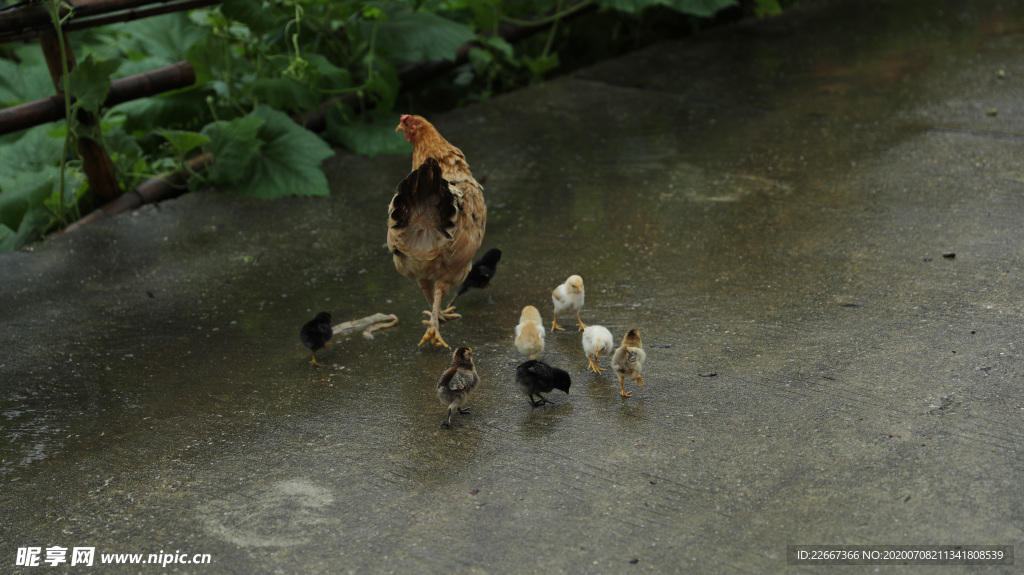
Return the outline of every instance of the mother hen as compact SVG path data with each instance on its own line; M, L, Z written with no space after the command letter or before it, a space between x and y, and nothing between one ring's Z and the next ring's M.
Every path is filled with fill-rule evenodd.
M441 310L441 301L452 287L462 284L471 269L473 256L483 241L486 223L486 208L481 186L471 174L463 152L445 140L426 119L415 115L402 115L396 131L403 131L406 139L413 144L413 170L399 185L389 207L387 243L397 271L404 276L417 282L431 306L430 319L422 322L429 327L418 345L430 341L434 347L450 347L440 336L439 322L461 317L452 307Z

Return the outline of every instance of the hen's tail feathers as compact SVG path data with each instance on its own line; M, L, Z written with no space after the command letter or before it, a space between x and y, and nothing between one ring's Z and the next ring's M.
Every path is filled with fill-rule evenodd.
M419 246L429 251L441 238L450 239L455 228L458 211L455 197L450 190L449 183L443 178L440 166L434 158L428 158L420 167L413 171L399 184L389 210L389 227L395 230L404 230L406 247L402 251L419 251Z

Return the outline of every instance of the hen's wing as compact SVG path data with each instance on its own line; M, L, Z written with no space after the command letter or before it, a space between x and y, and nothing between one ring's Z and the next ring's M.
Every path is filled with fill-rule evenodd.
M389 225L387 244L390 251L397 257L423 261L434 261L445 255L457 226L458 208L455 195L451 191L449 184L442 176L438 162L429 157L421 166L409 174L399 185L389 207Z

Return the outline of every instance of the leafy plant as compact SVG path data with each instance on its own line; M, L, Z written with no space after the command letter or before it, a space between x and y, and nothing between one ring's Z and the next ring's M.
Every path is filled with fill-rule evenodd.
M79 202L88 200L88 187L71 144L82 136L104 142L124 190L167 169L183 169L192 155L208 152L215 162L189 184L194 188L211 185L226 193L272 198L287 195L326 195L329 189L320 163L334 152L324 140L362 154L410 153L410 144L393 132L397 117L392 111L400 96L399 70L425 60L451 60L469 42L468 60L440 84L442 90L456 90L460 102L484 99L499 90L531 83L560 68L564 60L559 47L568 30L562 20L589 5L634 16L658 7L697 17L709 17L737 0L467 0L224 0L219 6L77 32L73 34L78 66L62 75L68 120L62 128L40 127L0 140L0 252L15 249L76 217ZM0 49L0 103L5 107L51 94L50 76L36 46L25 45ZM112 80L184 60L191 62L198 78L192 87L103 109ZM320 137L291 120L287 114L314 111L338 96L350 96L350 104L331 104L326 111L326 129ZM546 33L514 46L494 33L503 22L521 26L552 25ZM73 15L60 17L60 0L45 0L57 30ZM94 128L86 129L74 120L81 109L102 119ZM778 0L753 0L758 15L778 12Z

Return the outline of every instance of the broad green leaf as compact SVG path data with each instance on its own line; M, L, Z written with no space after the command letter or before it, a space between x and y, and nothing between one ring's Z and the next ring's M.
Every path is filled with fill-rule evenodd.
M477 75L482 74L493 61L493 56L489 51L475 47L470 49L468 57L473 70Z
M121 59L101 60L96 60L91 53L69 73L70 90L77 100L77 103L87 110L97 112L107 96L110 86L110 77L122 63Z
M319 103L319 96L306 85L290 77L282 77L278 78L260 78L251 83L253 96L259 99L273 108L294 111L310 110L316 108Z
M43 178L19 178L23 181L16 185L6 188L0 194L0 223L14 230L19 229L24 217L31 209L43 206L44 202L51 194L54 188L53 179L49 177Z
M390 19L379 22L377 33L377 50L386 55L399 64L404 64L427 60L455 60L457 48L477 37L470 27L434 14L421 11L401 10L389 15ZM373 23L365 22L364 37L369 38Z
M351 74L345 69L337 67L323 56L318 54L311 54L306 57L317 76L316 88L327 91L336 91L345 89L351 87Z
M225 0L220 4L220 9L223 15L231 19L244 24L256 33L268 33L276 27L279 17L275 14L273 5L264 7L263 0Z
M203 87L186 89L154 97L144 98L121 104L114 108L126 117L124 128L130 133L137 131L148 131L158 128L199 128L208 122L209 114L206 97L213 94L211 89Z
M265 121L257 136L264 142L246 173L232 184L220 187L224 192L268 199L291 195L329 195L329 187L321 165L323 160L333 155L333 150L315 134L296 124L286 114L262 105L250 114Z
M54 88L45 62L36 62L32 60L23 60L19 63L6 59L0 59L0 107L7 107L54 95ZM40 56L41 50L36 46L29 46Z
M135 139L126 133L122 126L115 126L107 131L103 136L104 143L108 151L116 162L121 165L126 167L135 164L143 155L143 151Z
M185 59L189 49L207 35L208 31L192 23L188 15L183 11L134 21L117 26L116 29L124 34L119 43L121 49L127 51L135 50L158 61L163 61L165 65Z
M0 146L0 190L7 188L7 183L15 174L39 172L48 169L56 169L63 146L63 139L51 137L48 133L55 125L52 123L28 129L16 142Z
M755 15L759 18L763 18L769 16L776 16L782 13L782 9L779 0L754 0L754 9Z
M159 133L163 137L170 143L175 150L177 154L182 156L194 149L210 141L209 137L200 133L180 130L164 130Z
M379 112L370 112L364 120L347 121L337 108L332 108L327 117L326 134L331 141L342 145L356 153L371 156L379 154L412 154L412 145L400 134L395 131L398 121L398 115Z
M597 0L597 4L604 8L609 8L633 14L638 13L651 6L659 5L667 7L681 13L701 17L710 17L723 9L736 5L736 0Z
M513 46L500 36L495 35L485 39L482 41L485 46L504 56L507 61L515 61L514 56L514 50Z
M220 121L209 124L201 132L211 139L203 149L213 155L214 162L207 172L207 178L215 185L223 185L230 184L246 172L264 142L257 137L260 129L265 123L262 118L250 115L229 121Z
M523 58L524 63L530 68L534 75L539 76L550 70L557 68L559 64L558 55L553 53L548 55L535 58Z
M15 233L4 234L0 233L0 253L13 251L41 238L51 223L51 219L45 208L39 207L28 210Z

